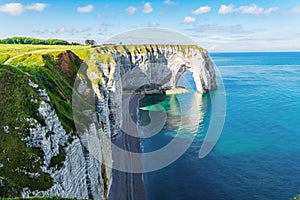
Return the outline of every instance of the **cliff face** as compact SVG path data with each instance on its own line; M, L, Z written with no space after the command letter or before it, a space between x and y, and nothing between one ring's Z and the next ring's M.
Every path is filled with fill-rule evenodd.
M110 129L100 129L96 128L98 123L96 120L94 123L89 123L85 130L74 135L66 133L55 111L52 107L50 98L45 91L38 88L38 85L30 81L29 85L37 90L41 99L38 111L40 115L45 121L44 127L33 118L27 119L32 127L29 130L29 136L23 139L29 147L33 147L42 149L44 162L41 168L44 173L50 174L53 183L52 187L44 191L24 189L21 196L53 196L70 197L86 199L107 199L108 192L111 182L111 169L105 168L104 163L111 162L111 151L109 146L105 144L101 138L105 135L111 135ZM107 98L103 96L103 93L97 93L99 98L103 98L104 102L98 102L97 106L104 110L108 110ZM109 124L109 119L107 115L102 115L102 118ZM90 136L94 139L91 141L84 139ZM59 157L63 158L58 162Z
M115 125L110 125L110 117L115 111L109 107L110 102L118 102L115 92L121 87L117 85L113 75L106 78L101 87L96 84L91 85L95 94L94 98L99 115L95 117L87 111L83 112L88 122L80 129L76 130L72 113L72 90L76 76L82 62L72 51L64 51L51 54L38 52L34 59L32 55L23 55L23 62L19 62L17 66L8 66L0 65L0 79L2 83L0 87L1 98L0 107L1 111L0 120L0 149L1 153L0 158L0 197L24 196L49 196L72 197L84 199L107 199L112 179L111 170L104 165L112 162L110 145L105 142L104 137L111 137ZM89 89L84 82L75 87L75 95L83 94ZM30 59L38 60L34 67L26 61ZM100 69L90 70L89 76Z
M39 89L37 84L29 81L29 85L35 88L42 99L38 111L40 115L45 121L45 127L36 124L34 129L30 129L30 136L25 139L30 147L37 147L42 149L44 153L44 166L42 166L43 172L50 174L53 181L53 186L45 191L35 190L37 191L24 190L23 196L33 195L38 196L50 196L73 197L87 199L107 199L112 180L112 172L111 168L107 167L112 165L112 156L110 144L105 138L110 138L118 132L120 128L121 118L120 111L121 107L121 95L122 89L121 85L119 68L93 60L92 62L88 62L78 71L74 85L72 104L73 108L74 120L83 121L82 126L77 126L76 134L67 134L63 128L55 111L51 106L51 101L46 92ZM65 152L63 153L65 156L60 165L51 166L51 161L62 154L59 148L64 148ZM51 131L51 135L47 137L48 131ZM88 104L82 107L82 103ZM82 98L85 101L81 102ZM79 96L81 96L77 102Z
M193 76L198 92L202 93L204 92L211 91L216 89L215 73L213 64L206 51L195 46L183 48L182 46L171 45L163 47L161 46L138 47L131 52L124 46L125 52L121 53L118 51L112 52L117 65L120 69L121 73L123 90L135 91L136 90L163 90L176 88L179 79L187 70L192 72Z
M167 45L153 46L147 45L129 46L111 45L95 48L90 59L85 64L71 51L60 52L50 55L46 52L35 59L40 61L32 68L33 55L29 54L17 56L15 62L12 58L10 62L12 66L0 66L0 73L0 91L5 101L0 102L1 115L0 124L0 151L4 152L0 157L0 176L6 177L11 183L16 184L15 188L11 189L11 196L50 196L73 197L85 199L107 199L112 180L112 169L107 166L112 166L112 154L110 144L105 138L110 138L118 134L122 126L122 90L137 91L162 91L176 88L179 79L187 70L192 71L198 92L214 91L216 87L214 67L206 51L194 46L185 46ZM10 147L11 142L16 145Z

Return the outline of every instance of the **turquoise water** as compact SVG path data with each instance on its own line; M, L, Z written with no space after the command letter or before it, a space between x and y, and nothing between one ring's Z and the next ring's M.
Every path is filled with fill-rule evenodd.
M142 144L145 152L150 152L158 149L169 143L175 137L179 137L183 142L190 137L195 137L192 144L182 157L163 169L157 171L144 174L144 179L147 195L147 199L152 200L163 199L167 200L186 199L271 199L288 199L300 193L300 59L300 53L216 53L211 56L222 75L226 90L227 102L227 113L223 131L213 151L203 159L199 159L198 154L208 127L211 116L211 109L213 105L210 95L203 95L200 102L194 103L194 93L169 96L158 95L142 99L139 120L141 124L149 123L148 111L155 109L160 112L155 105L159 104L167 111L168 117L164 127L159 133L148 139L143 139ZM181 80L179 84L186 86L190 91L195 91L195 85L189 72ZM181 116L188 117L193 120L186 120L183 124ZM143 160L145 164L152 161Z

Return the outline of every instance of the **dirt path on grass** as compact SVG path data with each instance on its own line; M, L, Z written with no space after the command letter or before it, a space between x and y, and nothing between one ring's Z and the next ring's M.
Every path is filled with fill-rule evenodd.
M55 52L60 50L58 49L54 50L44 49L40 49L42 50L37 50L31 51L16 55L10 58L6 61L5 60L4 65L9 65L10 62L19 57L26 55L28 55L36 53L52 52Z

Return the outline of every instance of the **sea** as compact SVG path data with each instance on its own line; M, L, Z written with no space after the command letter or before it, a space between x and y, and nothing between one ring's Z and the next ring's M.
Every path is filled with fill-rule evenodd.
M158 123L161 127L154 133L146 133L151 129L142 129L140 134L146 136L141 142L144 154L164 149L167 145L172 144L171 152L183 152L175 159L169 159L165 152L152 157L144 157L143 164L148 171L143 174L143 178L148 200L221 200L226 199L251 200L278 200L287 200L300 194L300 52L270 52L250 53L211 53L210 57L214 61L218 75L218 85L222 86L216 91L206 94L197 94L192 75L189 71L180 78L178 85L190 90L188 94L166 95L148 95L141 99L138 108L138 123L142 126L156 127L154 123ZM220 101L215 101L216 98L220 98L225 109L224 122L219 120L219 125L223 126L220 133L214 136L215 147L204 157L199 157L199 151L203 144L208 133L209 128L216 125L216 120L212 123L213 119L221 119L223 112L213 112L213 108L217 108ZM151 118L151 113L160 112L162 117L160 122ZM165 159L167 164L158 166ZM153 171L147 166L153 165ZM157 170L153 164L157 164ZM173 144L174 140L178 141Z

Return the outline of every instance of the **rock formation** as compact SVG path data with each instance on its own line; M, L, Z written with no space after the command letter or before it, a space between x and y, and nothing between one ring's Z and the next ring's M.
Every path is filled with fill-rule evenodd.
M117 50L112 51L113 56L116 63L116 66L120 68L121 73L123 90L133 91L138 89L143 90L163 90L176 88L179 79L187 70L192 72L193 76L198 92L202 93L207 91L211 91L216 89L215 73L213 64L208 55L206 50L193 46L183 48L179 45L158 46L158 45L145 46L134 49L134 51L130 51L124 46L125 52L121 53Z

